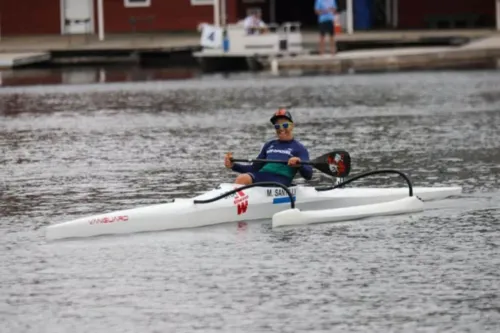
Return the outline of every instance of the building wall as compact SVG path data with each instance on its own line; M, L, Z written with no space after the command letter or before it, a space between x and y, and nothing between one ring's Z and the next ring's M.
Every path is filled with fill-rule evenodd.
M399 0L399 28L406 29L422 29L427 28L426 16L439 15L463 14L472 13L481 15L481 25L493 27L495 23L495 0L476 0L472 1L458 0L423 0L415 1Z
M104 0L105 26L106 33L126 33L131 32L132 28L130 21L131 16L140 17L155 16L153 23L141 22L137 23L137 31L170 31L195 30L200 22L213 22L213 9L212 5L198 6L192 6L190 0L151 0L151 7L127 8L124 4L124 0ZM5 35L24 35L61 34L61 0L0 0L0 34ZM229 23L237 21L237 0L226 0L227 11L227 18ZM94 0L94 14L95 30L97 33L97 0Z
M61 34L61 23L60 0L0 0L0 33L3 35L24 35L57 34Z
M124 33L133 31L130 22L130 17L143 17L154 16L152 23L146 21L138 22L136 26L137 31L172 31L195 30L200 22L205 22L209 23L213 22L213 6L209 5L197 6L192 6L190 0L178 0L174 1L166 0L151 0L151 6L147 7L129 8L124 6L124 0L104 0L105 29L107 33ZM234 21L236 17L236 4L237 0L226 0L228 19L229 22Z
M126 8L123 0L104 0L105 14L105 29L107 33L124 33L131 32L132 28L129 22L131 15L140 17L154 15L155 19L152 24L141 22L137 24L137 31L167 31L194 30L200 22L213 22L213 6L192 6L190 0L151 0L151 6L143 8ZM61 34L61 0L0 0L0 34L5 35L22 35ZM457 0L423 0L415 1L399 0L399 28L406 29L422 29L427 27L426 16L431 15L444 15L454 13L476 13L481 15L481 23L485 26L495 26L495 0L477 0L473 1ZM226 0L228 23L234 23L241 18L237 10L243 11L243 5L239 5L240 0ZM95 15L94 20L97 29L97 0L94 0Z

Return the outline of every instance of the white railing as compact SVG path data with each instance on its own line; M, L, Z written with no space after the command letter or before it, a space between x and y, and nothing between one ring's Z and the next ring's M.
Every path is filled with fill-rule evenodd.
M242 23L240 22L236 24L230 24L226 26L227 38L229 42L229 49L223 53L227 55L266 55L282 53L297 53L302 52L302 35L300 29L300 23L296 22L288 22L281 25L275 24L268 24L265 32L254 34L248 34ZM207 52L213 53L216 51L223 52L223 28L207 24L204 24L199 27L202 33L202 39L201 44ZM210 36L210 40L207 40L208 36Z

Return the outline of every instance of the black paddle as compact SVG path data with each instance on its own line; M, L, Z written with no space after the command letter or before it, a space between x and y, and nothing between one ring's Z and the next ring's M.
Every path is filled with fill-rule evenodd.
M348 152L343 150L339 150L337 151L333 151L318 157L311 161L301 161L301 164L306 165L310 165L322 172L333 177L344 178L348 176L350 172L351 166L351 161L350 156ZM288 161L275 160L261 159L231 159L232 162L263 163L278 163L287 164Z

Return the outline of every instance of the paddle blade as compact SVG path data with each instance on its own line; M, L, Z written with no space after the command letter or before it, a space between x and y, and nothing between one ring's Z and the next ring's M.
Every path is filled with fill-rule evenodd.
M323 155L317 158L313 161L315 168L324 173L334 177L340 178L344 178L348 176L350 172L351 168L351 160L350 156L348 152L343 150L333 151L329 153Z

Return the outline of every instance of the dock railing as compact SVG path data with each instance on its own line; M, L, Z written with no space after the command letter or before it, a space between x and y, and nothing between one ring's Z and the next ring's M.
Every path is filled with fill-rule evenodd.
M287 22L283 24L268 24L264 32L261 33L249 34L241 23L233 24L229 24L225 27L227 32L227 36L230 46L227 55L269 55L293 53L300 53L303 51L302 42L302 35L300 29L301 26L299 22ZM222 27L216 27L206 24L200 29L225 29Z

